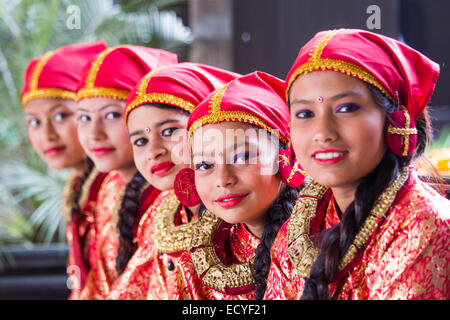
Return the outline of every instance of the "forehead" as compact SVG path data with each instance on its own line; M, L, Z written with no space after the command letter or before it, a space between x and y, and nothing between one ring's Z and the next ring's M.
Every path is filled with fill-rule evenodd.
M77 105L77 109L83 109L94 112L106 106L108 106L120 108L124 108L125 106L125 101L123 100L109 98L97 97L94 97L90 98L86 98L81 100L77 102L76 107Z
M324 98L338 94L345 91L354 91L363 94L368 94L369 92L367 87L363 81L339 72L326 70L328 71L315 71L299 76L293 83L290 90L289 95L291 101L297 98L301 98L323 96Z
M185 124L186 125L188 120L188 116L184 114L180 111L169 108L161 108L149 105L144 105L136 108L129 113L127 121L129 127L150 126L160 123L167 120L176 120Z
M55 110L62 108L67 108L71 110L75 110L75 101L68 99L44 98L37 98L39 99L34 99L30 101L25 105L24 110L25 114L31 113L36 114L40 114L44 115Z
M277 143L278 139L269 134L263 129L261 129L246 123L236 122L224 122L222 123L205 125L195 131L191 138L191 145L194 152L198 152L204 150L209 150L213 149L220 150L224 150L236 145L247 144L258 146Z

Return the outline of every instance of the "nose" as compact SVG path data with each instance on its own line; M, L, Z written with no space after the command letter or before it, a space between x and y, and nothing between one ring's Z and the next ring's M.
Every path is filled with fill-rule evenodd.
M219 188L228 188L236 184L238 180L235 174L234 174L232 166L231 166L227 164L217 164L215 171L216 186Z
M338 134L336 129L337 125L335 120L331 112L322 112L317 114L313 129L313 141L320 143L329 143L334 141L338 138Z
M107 136L104 130L104 127L102 119L100 117L96 117L94 115L91 123L93 124L90 127L90 135L93 141L100 141L105 139Z
M167 150L164 146L160 141L160 139L153 137L149 136L148 139L149 139L148 146L148 159L151 160L156 160L168 153Z
M58 135L56 130L55 129L51 120L46 120L44 124L44 136L47 141L54 141L58 139Z

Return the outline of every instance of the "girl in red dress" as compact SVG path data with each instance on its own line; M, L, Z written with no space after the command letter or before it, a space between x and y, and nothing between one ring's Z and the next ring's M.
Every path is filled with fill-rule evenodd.
M361 30L343 29L319 33L302 48L286 79L286 93L291 113L291 133L293 148L300 164L313 179L302 191L290 218L281 229L272 247L272 262L266 295L266 299L448 299L450 295L449 277L450 247L450 202L418 178L411 161L422 155L431 131L426 107L432 95L439 72L439 66L419 52L391 38Z
M124 270L135 249L134 238L140 217L150 205L159 193L157 189L149 185L135 167L133 159L132 149L122 115L128 95L140 79L148 72L163 65L177 63L176 55L163 50L129 45L124 45L103 50L86 69L77 91L78 134L82 147L100 171L109 173L100 189L96 209L94 242L90 257L92 268L88 275L87 283L81 294L81 299L105 299L118 275Z
M198 212L198 206L182 205L174 193L174 180L179 171L189 166L189 156L186 150L185 131L190 112L211 92L239 75L217 68L195 63L182 63L152 71L142 79L128 99L124 115L133 149L135 163L138 169L149 183L163 191L142 217L137 230L137 249L124 272L117 280L109 296L112 299L169 299L173 290L176 286L176 267L179 254L188 248Z
M289 142L288 135L289 112L283 98L283 81L262 72L255 72L236 79L212 93L192 112L187 126L194 170L192 178L181 181L180 193L188 200L194 201L196 196L206 209L199 219L193 233L190 250L182 254L179 263L178 287L175 298L184 299L232 300L237 299L261 299L265 291L265 285L270 263L269 250L277 232L290 213L299 191L283 183L282 175L276 171L280 155L284 153Z
M47 53L31 61L26 70L21 99L26 119L29 142L44 162L53 169L71 169L63 193L61 212L66 222L66 236L69 249L67 269L72 281L72 291L69 299L76 299L85 282L87 272L90 267L87 260L89 247L89 231L92 227L91 221L99 187L105 176L94 168L92 162L86 157L77 137L77 126L75 116L75 108L76 88L81 77L83 68L99 53L107 47L102 41L93 43L69 45Z

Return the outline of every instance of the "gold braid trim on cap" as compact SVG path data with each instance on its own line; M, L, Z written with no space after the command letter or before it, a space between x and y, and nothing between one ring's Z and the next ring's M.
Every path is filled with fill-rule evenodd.
M236 288L254 284L254 280L251 267L255 261L255 255L248 262L240 264L234 264L228 267L223 264L218 257L214 247L213 241L215 233L223 221L208 210L205 210L203 214L199 219L192 236L191 246L191 250L190 254L197 273L204 283L209 287L222 292L226 292L226 288Z
M106 49L99 54L92 63L90 67L85 80L84 87L78 90L76 100L77 102L85 98L100 97L116 99L122 100L126 100L128 96L129 92L128 90L117 89L113 88L101 87L96 87L95 84L98 72L104 60L110 52L123 46L117 46L110 48Z
M209 113L193 122L189 129L189 138L193 135L194 131L203 126L207 124L211 124L223 122L231 122L235 121L248 123L256 125L262 128L270 133L276 137L284 143L288 142L279 132L271 127L263 120L258 117L252 113L243 111L224 111L220 109L220 104L224 94L230 82L224 86L216 90L209 102Z
M404 128L393 127L392 125L389 125L388 129L387 129L389 133L401 135L401 140L403 140L404 149L402 155L402 156L406 156L408 155L409 147L409 136L417 134L418 132L416 128L410 128L411 122L411 118L408 110L402 105L398 108L403 111L406 120Z
M331 30L323 37L319 39L310 53L310 57L307 62L299 66L291 76L288 81L286 92L286 101L288 101L288 94L291 86L295 79L302 74L306 74L313 71L323 70L332 70L357 78L370 84L377 88L392 101L396 103L396 100L374 76L366 70L361 67L346 61L330 59L322 59L321 56L325 47L328 43L335 35L344 29L340 29L338 30Z
M37 62L30 78L29 87L29 91L22 96L21 101L23 108L30 101L34 99L41 98L55 98L76 100L76 93L69 90L54 87L52 88L46 88L38 89L38 81L43 69L46 64L54 55L57 51L49 51L43 55L39 61Z
M174 223L174 218L179 206L182 205L173 192L171 192L162 202L158 208L154 220L154 240L156 248L163 253L171 253L178 252L189 249L192 237L197 220L195 220L186 224L182 224L177 226Z
M311 220L315 217L318 203L327 190L327 187L318 184L314 180L301 191L300 196L295 205L289 222L287 228L287 249L289 258L299 275L304 278L308 278L313 264L316 260L319 254L319 249L315 247L309 236ZM341 260L339 266L340 271L344 269L355 257L357 253L366 243L372 235L377 225L377 219L384 218L386 213L392 205L397 193L406 181L409 175L408 167L405 167L402 172L391 185L389 185L376 201L371 211L356 235L353 242L348 249Z

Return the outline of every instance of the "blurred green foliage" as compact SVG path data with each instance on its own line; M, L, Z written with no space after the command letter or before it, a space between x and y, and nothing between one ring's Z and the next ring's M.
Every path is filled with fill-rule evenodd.
M192 42L190 29L186 27L173 11L161 10L169 5L185 3L179 0L130 1L96 0L81 0L77 1L51 0L34 1L28 0L0 0L0 249L3 245L59 241L64 241L64 224L59 213L61 192L67 175L67 171L56 172L49 169L28 144L25 122L20 101L20 95L24 72L30 60L46 52L71 43L105 40L111 46L127 43L162 48L175 52L188 46ZM79 29L69 27L74 4L79 14Z

